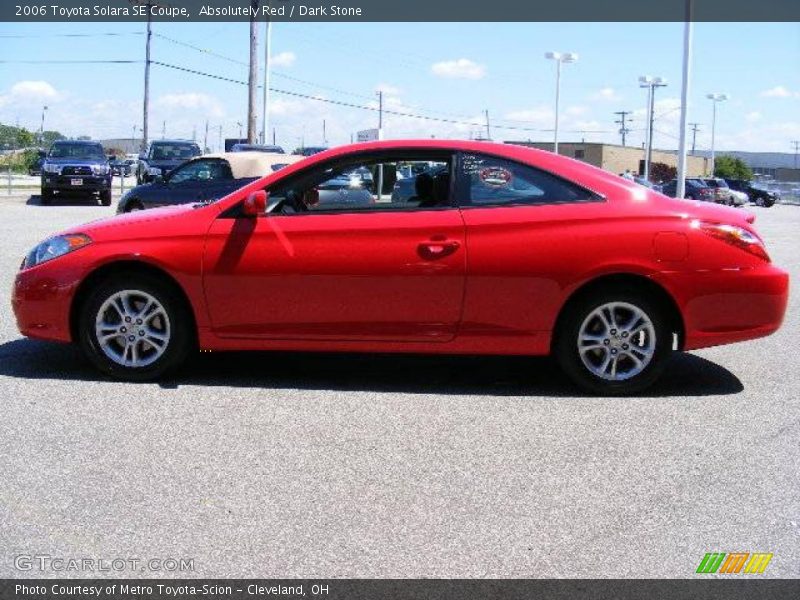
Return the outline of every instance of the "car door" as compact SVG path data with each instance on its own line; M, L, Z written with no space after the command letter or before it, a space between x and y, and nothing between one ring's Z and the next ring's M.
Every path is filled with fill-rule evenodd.
M607 215L603 210L603 199L590 191L545 171L507 159L475 153L465 153L458 164L456 194L462 210L469 247L464 311L459 336L476 340L490 338L507 352L529 352L533 348L546 351L547 347L536 346L539 340L545 343L562 298L563 288L602 247L602 239L596 235Z
M256 218L239 216L235 209L220 216L209 229L204 260L204 287L214 333L223 337L354 341L445 342L454 338L460 320L465 280L466 257L463 221L448 189L439 206L396 208L387 195L375 198L375 203L333 207L313 201L310 210L300 212L284 211L281 203L273 213ZM270 189L271 201L289 196L297 190L277 184ZM300 177L314 177L331 169L326 165L306 169Z

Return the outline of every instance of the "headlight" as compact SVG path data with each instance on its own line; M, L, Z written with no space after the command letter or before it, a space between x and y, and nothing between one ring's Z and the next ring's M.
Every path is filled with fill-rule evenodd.
M162 174L162 170L159 168L155 167L151 167L149 168L148 169L148 174L152 176L159 176Z
M109 173L110 167L106 165L94 165L93 167L92 165L92 170L95 175L106 175Z
M69 235L56 236L48 239L35 246L27 256L22 264L22 268L30 268L66 254L87 245L91 243L91 239L87 236L83 234L67 234Z
M43 170L48 173L56 174L60 174L62 168L58 165L45 162L43 166Z

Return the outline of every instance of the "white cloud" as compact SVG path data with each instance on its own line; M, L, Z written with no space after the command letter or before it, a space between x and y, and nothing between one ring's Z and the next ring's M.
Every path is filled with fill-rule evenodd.
M221 118L225 113L222 103L216 98L208 94L195 92L188 92L186 93L175 93L162 95L155 102L156 107L167 110L180 111L185 111L200 110L206 117Z
M577 117L585 114L588 112L588 108L585 106L569 106L564 112L565 115Z
M793 95L785 86L779 85L764 91L759 94L763 97L785 98L790 97Z
M64 95L58 92L50 83L40 80L26 80L15 83L6 94L0 95L0 107L5 106L14 106L25 107L33 104L37 104L47 102L56 102L62 99Z
M471 60L464 58L455 60L443 61L435 63L431 66L431 72L438 77L449 78L455 78L477 80L483 78L486 74L486 67Z
M619 101L622 97L611 87L604 87L596 92L590 96L590 99L598 101Z
M745 116L745 120L749 122L754 122L758 121L762 119L762 114L758 111L754 111L747 113Z
M504 119L515 121L522 121L534 123L538 123L551 125L554 118L554 113L553 109L547 106L538 106L533 108L513 111L506 114Z
M376 86L375 91L377 92L379 91L388 96L397 96L402 92L398 87L385 83L380 83Z
M291 67L295 63L296 59L296 55L292 52L288 51L285 51L271 56L271 65L274 67Z

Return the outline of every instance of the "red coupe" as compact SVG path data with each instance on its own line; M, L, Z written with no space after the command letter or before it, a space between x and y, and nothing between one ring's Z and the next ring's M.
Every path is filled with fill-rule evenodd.
M664 371L670 353L768 336L780 327L787 303L788 274L773 265L748 212L707 203L673 199L578 161L523 147L477 142L428 140L363 143L325 151L271 174L215 202L157 209L119 216L77 227L43 241L26 256L15 282L13 305L20 331L31 338L78 343L91 361L107 375L128 380L151 380L178 366L194 350L287 350L540 355L553 354L573 381L593 393L620 394L643 390ZM352 203L350 187L370 196L370 202ZM392 194L395 187L411 190L408 179L413 178L413 194Z

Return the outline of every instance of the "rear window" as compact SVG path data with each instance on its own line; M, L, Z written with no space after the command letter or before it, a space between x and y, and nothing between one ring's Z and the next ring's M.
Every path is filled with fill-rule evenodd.
M105 155L101 144L85 144L55 143L50 149L49 157L54 158L98 159L105 160Z

